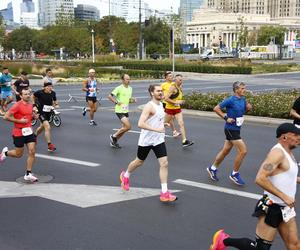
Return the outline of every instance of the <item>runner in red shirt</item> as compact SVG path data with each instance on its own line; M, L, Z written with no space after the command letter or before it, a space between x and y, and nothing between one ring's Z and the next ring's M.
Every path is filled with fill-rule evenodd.
M36 141L36 136L33 132L31 123L33 114L33 106L31 102L31 94L29 89L23 89L20 94L21 101L15 103L8 111L5 115L4 119L14 123L14 127L12 131L13 141L16 148L12 150L8 150L8 147L4 147L0 156L0 162L3 162L7 156L11 157L18 158L22 157L24 152L24 144L26 144L28 151L28 156L27 160L26 173L23 180L34 182L38 180L31 172L33 164L35 159Z

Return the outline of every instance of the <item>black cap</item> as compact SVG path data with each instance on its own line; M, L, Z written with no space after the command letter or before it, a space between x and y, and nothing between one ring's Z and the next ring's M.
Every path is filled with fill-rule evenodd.
M300 135L300 129L295 126L294 124L290 123L284 123L280 125L279 125L277 129L276 130L276 138L278 138L283 134L290 133L288 132L293 133Z
M26 76L29 74L25 71L23 71L19 74Z
M50 82L45 82L44 85L44 87L51 86L52 86L52 83Z

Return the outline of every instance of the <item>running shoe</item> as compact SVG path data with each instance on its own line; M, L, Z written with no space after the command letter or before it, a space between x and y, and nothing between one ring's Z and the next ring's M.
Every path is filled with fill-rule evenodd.
M219 170L215 169L217 170L214 170L210 167L206 168L206 169L210 177L213 181L219 181L218 177L217 176L217 171Z
M210 250L225 250L227 248L224 244L224 242L223 244L224 239L231 237L229 235L225 233L223 229L222 229L218 231L214 234L213 238L213 242L211 246L210 245Z
M120 175L120 180L122 189L126 191L129 191L129 178L128 178L124 176L125 172L126 171L122 171Z
M116 144L117 142L117 138L115 137L111 134L110 136L110 140L112 144Z
M182 134L180 133L175 130L173 132L173 137L175 138L180 136Z
M245 183L241 177L239 173L234 174L234 176L231 172L231 175L229 177L234 183L241 186L245 185Z
M89 122L89 125L92 126L97 126L97 123L93 120Z
M49 152L53 152L57 149L56 148L54 144L50 143L48 146L48 150Z
M194 142L193 141L185 140L186 141L182 143L182 146L183 148L188 147L194 144Z
M160 201L163 202L172 202L177 200L178 198L170 192L168 190L166 193L162 193L161 191L160 196Z
M86 107L83 107L82 110L82 115L85 116L87 111Z
M36 177L31 173L27 174L24 175L24 180L27 181L34 182L38 181L38 178Z
M118 143L114 143L110 142L110 146L114 148L120 149L121 147Z
M4 162L4 161L6 158L7 157L5 153L8 152L8 147L4 147L2 150L1 154L0 155L0 162Z

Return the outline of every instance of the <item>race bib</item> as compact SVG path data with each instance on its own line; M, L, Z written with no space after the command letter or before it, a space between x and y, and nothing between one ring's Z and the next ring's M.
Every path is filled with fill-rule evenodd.
M89 92L91 93L93 93L97 90L94 88L89 88Z
M237 117L236 120L236 125L238 126L242 126L242 125L244 121L244 117Z
M4 84L8 87L12 85L12 82L7 82Z
M43 112L51 112L52 108L52 106L46 105L44 105L43 108Z
M124 104L121 105L122 111L128 111L129 110L129 106Z
M296 213L293 206L293 208L291 208L288 206L284 207L281 208L282 215L284 222L288 222L291 219L296 216Z
M32 128L30 127L24 127L26 128L22 128L22 135L24 136L28 136L32 134L33 134Z

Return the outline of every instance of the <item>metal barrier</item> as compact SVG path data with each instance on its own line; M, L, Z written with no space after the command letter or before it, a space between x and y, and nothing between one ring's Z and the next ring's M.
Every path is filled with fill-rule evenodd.
M68 103L72 101L77 102L81 101L80 102L87 100L86 99L86 97L81 95L71 95L69 92L69 99L67 101ZM99 105L101 105L100 100L101 102L102 97L97 97L97 101Z

